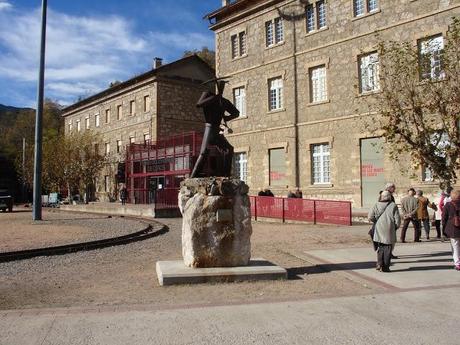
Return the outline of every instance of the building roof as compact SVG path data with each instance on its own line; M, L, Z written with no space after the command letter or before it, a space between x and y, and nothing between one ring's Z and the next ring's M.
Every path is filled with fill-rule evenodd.
M227 24L268 7L283 1L284 0L236 0L204 16L204 18L210 20L210 29L213 30L217 29Z
M125 88L131 86L155 76L163 76L171 78L186 80L198 83L201 83L205 80L199 80L187 78L177 75L172 74L176 68L178 68L186 64L193 63L198 63L208 69L210 73L215 74L215 70L197 55L194 54L170 63L162 65L156 68L134 77L128 80L115 85L89 97L75 103L66 107L62 111L64 117L70 112L92 102L124 89Z

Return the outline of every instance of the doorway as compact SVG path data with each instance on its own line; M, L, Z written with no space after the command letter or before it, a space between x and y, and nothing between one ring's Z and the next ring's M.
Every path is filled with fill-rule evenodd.
M385 184L384 169L384 153L383 138L378 137L376 138L371 138L361 139L360 143L361 163L361 193L362 207L372 207L378 199L379 191L383 190Z
M164 189L165 180L165 176L152 176L154 177L149 177L148 192L148 203L151 204L155 203L156 199L156 195L157 191Z

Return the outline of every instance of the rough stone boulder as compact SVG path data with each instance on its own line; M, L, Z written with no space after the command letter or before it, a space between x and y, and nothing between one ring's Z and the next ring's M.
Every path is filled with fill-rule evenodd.
M251 251L250 238L252 233L250 207L250 203L248 194L249 188L245 183L237 179L219 178L190 178L182 181L179 196L179 207L183 216L182 233L182 252L185 265L189 267L227 267L248 265Z

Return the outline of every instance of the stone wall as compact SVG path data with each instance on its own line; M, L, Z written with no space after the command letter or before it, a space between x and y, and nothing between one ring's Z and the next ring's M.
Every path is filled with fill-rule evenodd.
M274 6L259 11L216 30L217 71L219 76L230 76L225 96L232 100L232 88L245 86L247 115L230 123L234 133L228 137L237 152L248 152L248 183L253 193L269 183L268 149L275 147L284 147L286 151L288 186L295 186L295 161L296 113L298 126L300 187L305 197L314 197L353 200L355 207L361 207L360 139L372 136L367 125L375 120L367 114L372 95L360 95L358 89L358 56L363 53L375 51L378 40L406 40L416 44L417 39L445 32L452 16L460 16L460 1L422 1L405 0L401 1L379 1L380 9L374 13L354 18L352 10L352 1L327 1L327 27L312 33L306 33L305 18L295 23L284 21L284 42L271 48L265 47L265 22L279 15ZM331 147L331 184L319 186L312 184L310 145L328 142ZM432 182L421 182L421 173L417 179L411 179L400 172L401 165L385 156L385 179L396 183L400 192L410 186L423 189L428 192L437 190L437 184ZM310 103L309 68L320 65L326 65L328 97L326 102ZM268 112L268 79L279 76L283 78L283 108L277 111ZM233 59L231 55L231 36L242 31L246 32L247 52L245 56ZM272 187L276 195L286 195L286 188ZM294 1L283 1L281 9L291 6ZM297 48L294 53L294 31ZM296 108L296 93L298 98Z

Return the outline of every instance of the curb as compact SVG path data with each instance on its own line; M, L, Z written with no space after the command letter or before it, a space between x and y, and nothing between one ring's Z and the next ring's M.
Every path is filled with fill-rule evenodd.
M10 252L0 253L0 263L28 259L40 256L46 256L63 255L80 251L86 251L105 248L114 246L127 244L159 236L166 233L170 230L166 225L162 225L161 229L153 231L153 227L150 223L145 229L134 233L117 237L99 240L73 244L42 248Z

